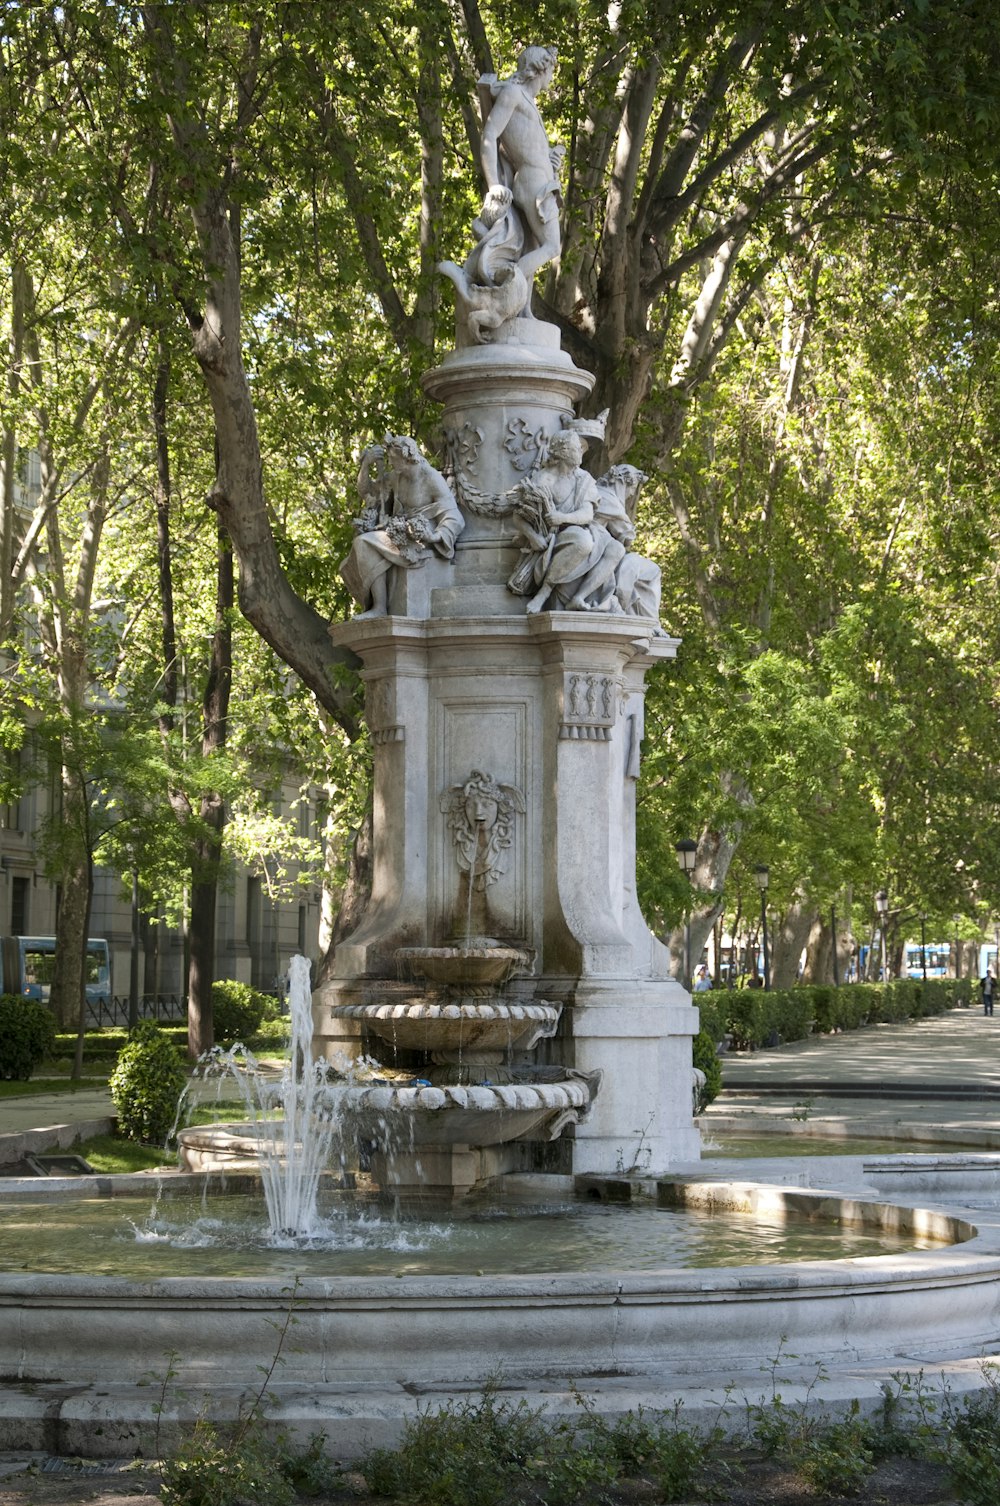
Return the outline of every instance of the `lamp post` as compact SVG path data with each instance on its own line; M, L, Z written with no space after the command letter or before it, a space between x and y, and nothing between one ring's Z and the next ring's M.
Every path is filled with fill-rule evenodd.
M922 975L923 981L926 985L927 977L926 941L925 934L926 917L923 913L921 916L921 955Z
M760 892L761 900L762 949L763 957L763 986L766 992L770 986L770 970L767 931L766 904L766 898L769 882L769 869L767 865L757 865L755 869L755 879Z
M887 958L885 929L887 916L889 908L889 898L886 890L882 888L875 894L875 904L879 919L881 967L881 981L887 981Z
M675 847L679 867L690 882L696 864L697 843L689 838L677 843ZM689 908L686 912L685 929L685 950L686 986L690 989L692 981L690 912Z
M833 980L835 988L840 986L838 955L837 917L835 905L831 905L832 964Z

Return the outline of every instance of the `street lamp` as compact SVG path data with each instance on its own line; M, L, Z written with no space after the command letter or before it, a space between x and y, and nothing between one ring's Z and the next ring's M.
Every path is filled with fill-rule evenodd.
M770 973L767 935L766 898L769 882L769 869L767 865L757 865L755 869L755 880L761 896L761 915L763 966L763 986L766 992L770 986Z
M921 913L921 956L922 978L925 985L927 981L926 937L925 931L926 925L926 916Z
M675 849L677 856L678 865L690 882L696 864L697 843L689 838L676 843ZM686 910L685 934L685 950L686 984L690 989L692 979L691 946L690 909Z
M879 918L881 965L881 981L887 981L887 961L885 928L889 907L889 897L886 890L882 888L875 894L875 905Z

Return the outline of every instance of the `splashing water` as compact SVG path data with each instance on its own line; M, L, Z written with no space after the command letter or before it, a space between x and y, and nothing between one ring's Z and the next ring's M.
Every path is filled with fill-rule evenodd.
M217 1048L203 1061L200 1076L234 1082L256 1140L269 1226L270 1242L278 1246L305 1242L326 1236L326 1223L316 1210L320 1179L341 1141L345 1117L341 1111L349 1085L344 1072L324 1060L314 1058L312 1048L313 1028L309 960L295 955L289 964L289 998L291 1026L289 1058L278 1078L265 1071L252 1054L239 1044L225 1051Z

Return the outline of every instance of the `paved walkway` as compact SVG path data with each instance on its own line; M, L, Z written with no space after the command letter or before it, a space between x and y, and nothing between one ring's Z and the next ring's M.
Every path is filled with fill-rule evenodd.
M1000 1129L1000 1016L988 1017L970 1008L951 1011L947 1015L895 1025L876 1025L838 1035L818 1037L752 1053L733 1053L723 1058L723 1091L705 1116L708 1120L738 1112L772 1116L878 1120L887 1124L912 1122Z

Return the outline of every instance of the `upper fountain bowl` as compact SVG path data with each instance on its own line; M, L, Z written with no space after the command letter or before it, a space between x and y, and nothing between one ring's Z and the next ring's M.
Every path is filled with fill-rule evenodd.
M397 950L396 958L414 977L422 977L436 983L458 987L499 986L517 972L527 972L531 965L531 954L525 950L493 942L486 938L473 938L467 945L446 947L405 947Z

